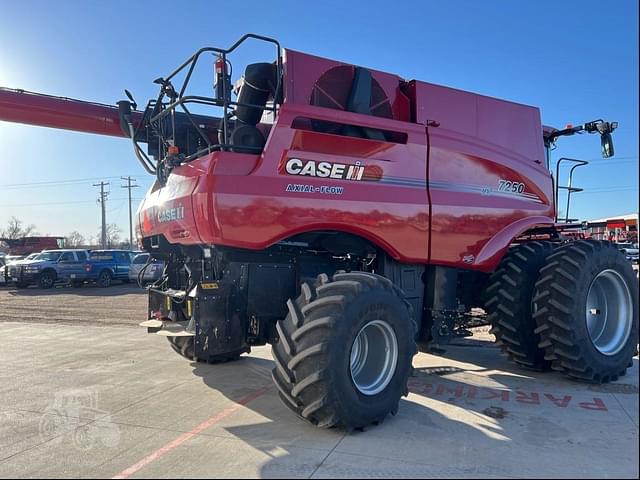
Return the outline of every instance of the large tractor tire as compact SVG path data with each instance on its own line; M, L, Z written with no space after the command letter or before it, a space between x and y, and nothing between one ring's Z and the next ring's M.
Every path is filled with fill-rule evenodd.
M303 282L301 295L295 300L288 300L289 314L277 323L278 340L272 350L275 366L272 375L282 401L301 418L319 427L337 427L349 430L362 428L381 422L389 413L396 414L401 396L408 394L407 381L412 368L412 358L417 352L415 340L417 329L410 304L405 300L402 292L384 277L361 272L335 274L331 280L324 274L320 275L313 286Z
M536 332L542 337L539 346L545 350L547 360L551 360L553 369L563 372L573 378L594 383L602 383L617 380L632 363L638 337L638 282L631 266L627 259L609 242L581 240L564 245L549 256L537 282L534 300L534 317L538 325Z
M174 337L167 337L168 341L175 352L187 359L193 361L195 360L195 346L194 337L190 336L178 336ZM245 350L238 352L233 352L223 355L210 356L208 359L197 359L198 361L202 360L212 364L219 363L224 363L234 361L239 359L242 353L245 353Z
M532 301L535 285L541 268L553 250L553 244L549 242L534 241L512 247L503 258L499 266L489 279L485 293L485 309L492 327L492 331L503 352L514 362L524 367L536 370L549 370L550 362L544 358L546 352L537 345L541 342L539 335L534 332L537 326L532 316Z

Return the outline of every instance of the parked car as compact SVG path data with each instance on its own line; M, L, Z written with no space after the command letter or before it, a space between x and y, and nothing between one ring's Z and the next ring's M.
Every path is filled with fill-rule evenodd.
M56 282L62 281L66 281L74 283L79 281L85 276L85 266L88 260L88 251L77 249L62 249L60 250L46 250L39 253L32 260L25 260L11 266L9 272L11 279L18 288L25 288L30 285L35 284L42 288L52 288Z
M149 283L157 281L161 276L164 269L164 262L153 258L147 253L141 253L134 256L129 273L129 280L136 282L140 281L141 284ZM138 277L144 267L144 272L141 278Z
M617 243L616 246L625 256L629 261L635 264L639 263L639 251L638 244L628 243Z
M16 272L19 265L23 262L33 260L40 253L33 253L29 255L9 255L4 257L4 261L5 263L4 267L0 267L0 276L3 277L5 283L8 284L12 282L12 273Z
M132 251L124 250L92 250L89 255L89 260L85 266L85 270L83 280L94 281L101 287L106 287L110 286L113 280L121 280L125 282L129 282L129 273L134 254Z

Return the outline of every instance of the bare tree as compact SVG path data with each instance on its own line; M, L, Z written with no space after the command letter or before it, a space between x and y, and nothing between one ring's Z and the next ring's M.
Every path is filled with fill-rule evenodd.
M85 238L80 232L76 231L72 231L72 232L68 234L65 238L65 246L71 248L83 246L86 244Z
M16 239L36 234L36 230L35 226L31 224L25 226L22 220L19 219L14 216L12 216L10 220L9 220L5 229L0 229L0 237L10 239Z
M106 248L112 248L120 243L120 239L121 229L115 224L113 223L106 226ZM101 234L100 229L97 236L97 242L95 243L100 243Z

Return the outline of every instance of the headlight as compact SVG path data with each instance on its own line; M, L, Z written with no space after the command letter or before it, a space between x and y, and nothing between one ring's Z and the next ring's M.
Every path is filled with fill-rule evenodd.
M25 272L32 273L37 272L39 271L41 267L39 266L26 266L25 268Z

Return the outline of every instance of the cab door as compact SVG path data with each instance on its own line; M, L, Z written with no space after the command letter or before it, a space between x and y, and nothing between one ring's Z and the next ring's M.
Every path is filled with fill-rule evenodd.
M114 252L115 264L115 273L117 278L124 279L128 279L129 271L131 264L131 258L128 252Z
M75 279L81 276L83 269L83 263L79 259L75 252L64 252L58 261L57 270L59 280L60 279Z

